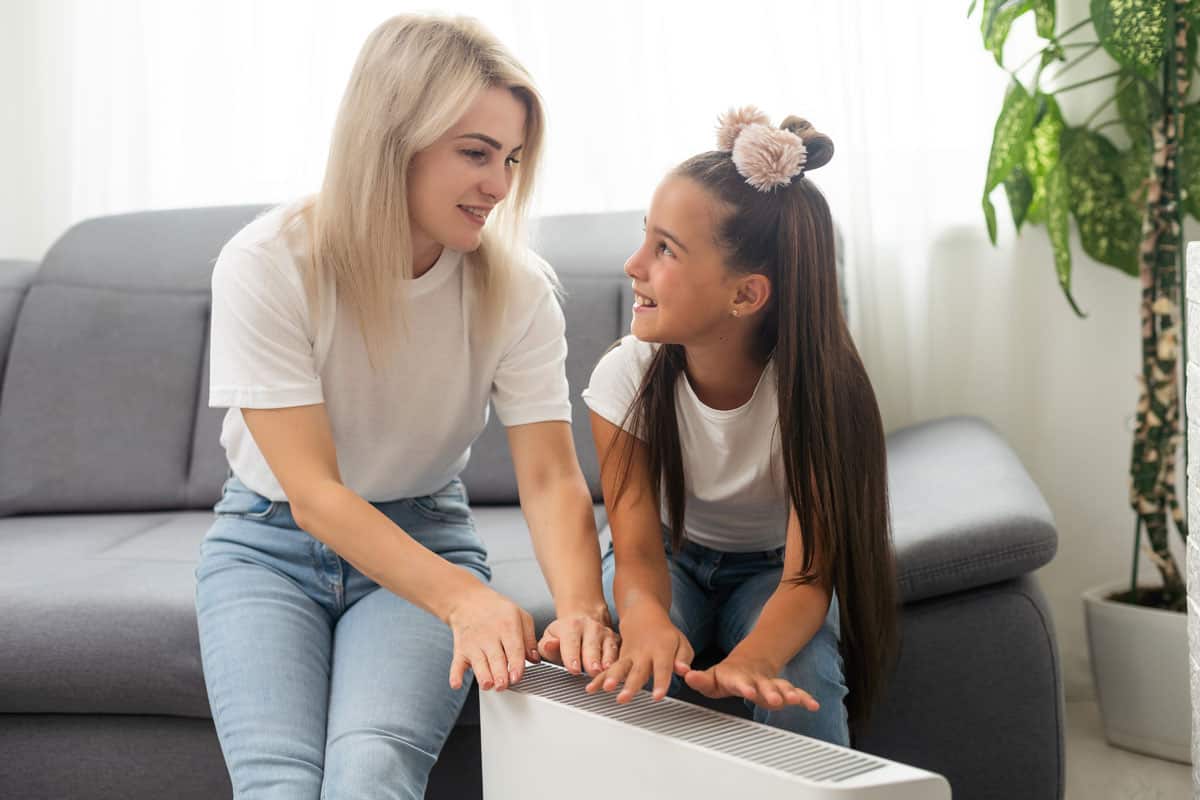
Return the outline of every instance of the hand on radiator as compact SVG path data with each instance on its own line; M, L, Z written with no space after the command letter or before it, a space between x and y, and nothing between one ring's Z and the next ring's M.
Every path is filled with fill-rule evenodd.
M690 670L683 676L686 683L694 690L710 698L739 696L764 708L777 709L789 705L802 705L810 711L819 710L818 702L805 691L794 686L786 679L778 677L779 671L766 659L740 654L736 650L707 670Z

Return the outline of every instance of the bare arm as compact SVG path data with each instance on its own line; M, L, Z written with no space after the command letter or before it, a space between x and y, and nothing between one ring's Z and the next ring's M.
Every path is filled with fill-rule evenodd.
M473 668L483 688L502 687L519 679L527 655L537 658L531 618L472 576L420 545L384 514L342 483L329 419L324 404L276 409L241 409L246 425L288 498L297 525L327 545L375 582L447 622L455 632L455 655L451 668L451 686L460 686L467 666Z
M654 497L645 444L600 416L591 413L592 429L601 466L602 484L613 540L615 566L614 593L623 641L618 661L592 680L587 689L611 691L624 685L616 701L627 702L653 676L653 699L666 696L672 672L685 673L695 654L686 637L670 620L671 586L666 555L663 546L659 509ZM622 469L621 459L628 446L632 449L628 486L618 501L618 492Z
M507 431L517 479L521 505L530 530L535 553L554 599L557 618L546 631L555 644L545 653L577 674L583 670L593 674L616 657L616 641L601 588L599 550L591 497L579 466L568 422L551 421L510 427Z

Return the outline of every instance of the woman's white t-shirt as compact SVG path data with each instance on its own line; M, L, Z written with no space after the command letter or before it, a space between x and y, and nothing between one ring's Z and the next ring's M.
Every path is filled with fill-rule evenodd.
M705 406L696 395L684 373L676 383L676 412L684 473L686 501L684 527L688 540L717 550L739 552L774 549L784 545L790 506L784 482L778 420L777 381L773 360L766 366L750 400L738 408L723 411ZM623 423L658 345L641 341L628 334L599 361L582 396L592 412L638 436L631 423ZM668 521L665 506L660 510L662 522Z
M471 330L479 324L469 256L446 249L431 269L402 286L405 324L396 326L397 341L386 361L373 371L354 314L337 304L332 286L325 286L318 331L313 323L299 265L306 256L294 243L308 236L285 236L281 230L291 206L269 210L238 233L221 251L212 276L210 407L228 407L220 437L233 473L251 489L276 502L288 499L245 425L240 408L277 408L324 403L330 420L342 482L368 501L377 502L430 494L457 476L468 462L471 446L488 421L490 399L505 426L553 420L570 421L570 404L565 372L564 318L551 282L534 257L513 268L501 321L491 334Z

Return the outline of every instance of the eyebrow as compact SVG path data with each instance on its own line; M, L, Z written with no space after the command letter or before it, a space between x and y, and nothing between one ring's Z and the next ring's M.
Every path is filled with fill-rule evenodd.
M675 236L663 228L657 226L652 229L654 233L670 240L681 249L685 253L689 252L688 248ZM643 225L646 225L646 217L643 220Z
M466 138L475 139L483 142L498 151L502 150L501 143L491 137L481 133L466 133L457 138ZM519 145L510 152L515 153L521 150L524 145Z

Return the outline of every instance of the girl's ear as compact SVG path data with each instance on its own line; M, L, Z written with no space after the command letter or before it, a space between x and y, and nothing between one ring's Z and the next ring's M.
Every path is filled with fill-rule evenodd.
M737 311L736 316L743 317L751 316L764 308L770 298L771 286L769 279L765 276L760 274L749 274L740 278L734 300L733 309Z

